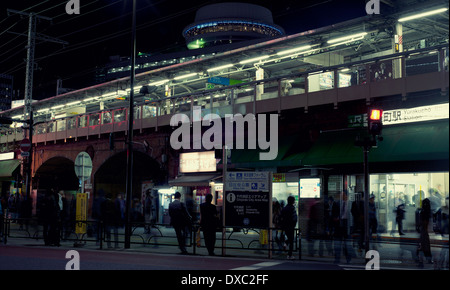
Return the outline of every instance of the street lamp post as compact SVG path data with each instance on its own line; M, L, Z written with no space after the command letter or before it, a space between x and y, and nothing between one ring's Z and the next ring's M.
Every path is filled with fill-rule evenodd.
M128 126L127 159L127 166L126 189L126 203L125 226L125 239L124 248L130 248L130 240L131 232L130 215L132 194L133 172L133 133L134 111L134 91L135 73L136 51L136 0L133 0L132 22L132 26L131 65L130 88Z

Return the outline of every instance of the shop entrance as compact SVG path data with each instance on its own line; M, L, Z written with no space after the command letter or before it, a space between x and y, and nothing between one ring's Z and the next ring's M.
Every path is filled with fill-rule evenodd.
M384 174L375 174L371 175L370 193L374 194L378 213L378 223L381 231L394 234L398 232L398 227L396 219L398 206L403 205L404 213L402 224L404 231L413 233L416 229L416 210L421 207L422 201L426 198L433 202L433 207L437 210L445 205L445 199L448 195L449 187L449 177L448 172L432 172L434 173Z

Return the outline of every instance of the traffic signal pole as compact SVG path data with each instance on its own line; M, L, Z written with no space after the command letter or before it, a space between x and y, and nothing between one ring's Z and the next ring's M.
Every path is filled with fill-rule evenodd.
M368 135L363 138L362 140L358 139L355 141L355 145L362 147L363 151L364 179L364 237L365 253L367 253L370 249L369 206L370 177L369 170L369 152L372 147L377 147L377 140L381 141L384 139L381 137L382 127L382 110L378 109L370 109L368 112ZM366 258L366 262L371 259Z
M366 253L370 250L369 245L369 240L370 242L369 236L370 232L369 227L369 188L370 184L369 165L368 157L371 146L370 144L364 144L363 150L364 152L364 227L365 231L364 233L365 241L364 239L365 249L365 253Z

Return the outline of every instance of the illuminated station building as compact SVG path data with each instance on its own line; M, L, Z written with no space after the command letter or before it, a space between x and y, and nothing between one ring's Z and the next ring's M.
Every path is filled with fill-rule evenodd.
M134 125L135 154L133 196L139 199L143 189L154 189L161 205L157 222L166 223L164 212L174 190L193 192L199 203L207 192L215 193L218 205L224 201L220 186L223 166L221 162L184 158L181 154L209 150L173 149L169 141L175 129L169 122L176 113L184 114L193 120L214 113L223 118L227 114L274 114L278 116L278 154L274 160L260 160L260 150L231 149L228 171L265 171L273 173L272 195L280 201L293 194L299 206L299 226L305 233L310 205L320 199L322 207L329 198L340 199L344 190L348 192L350 200L355 200L364 189L363 150L354 143L367 133L367 112L370 107L383 109L383 137L369 153L370 191L376 198L379 228L384 234L396 229L394 210L400 201L405 203L406 211L404 226L406 232L415 232L415 211L424 198L435 192L449 196L449 50L448 5L439 1L385 1L395 6L392 12L362 17L286 36L283 29L273 23L271 14L266 8L245 4L216 4L200 8L193 24L187 25L183 31L189 50L178 53L159 55L159 61L146 56L138 58L135 84ZM124 60L117 69L109 67L111 78L106 82L32 103L35 122L33 143L32 184L34 193L54 184L67 192L79 190L79 181L72 170L78 152L87 151L92 159L92 174L85 187L93 198L100 188L110 192L115 196L125 191L126 145L119 141L112 150L109 146L109 133L114 133L117 140L125 140L128 128L129 104L127 97L130 91L129 61ZM3 128L0 143L3 153L15 152L14 160L0 160L2 188L9 189L15 168L21 165L19 144L24 137L23 125ZM0 112L1 117L22 119L23 106ZM216 164L215 169L199 168L198 164ZM201 107L201 116L196 116L194 109Z

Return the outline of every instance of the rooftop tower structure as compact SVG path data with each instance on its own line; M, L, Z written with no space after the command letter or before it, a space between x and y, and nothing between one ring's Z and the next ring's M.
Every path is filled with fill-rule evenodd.
M284 29L274 23L271 11L264 7L252 4L231 2L227 3L221 3L208 5L201 8L197 11L195 18L195 22L185 27L182 33L189 49L195 49L209 46L232 43L247 40L270 38L274 38L285 35Z

